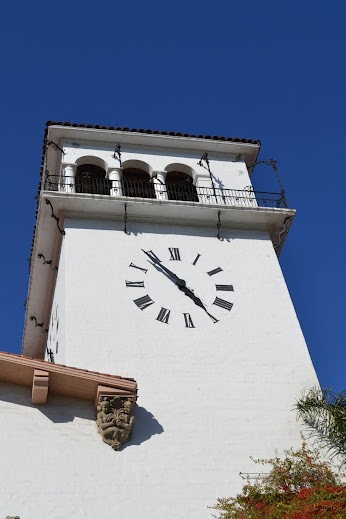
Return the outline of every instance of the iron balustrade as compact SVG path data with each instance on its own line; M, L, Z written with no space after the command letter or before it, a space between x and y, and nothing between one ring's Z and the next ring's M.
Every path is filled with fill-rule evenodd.
M44 185L44 189L50 191L60 191L68 193L79 193L98 194L112 196L119 196L168 200L190 201L203 203L228 205L232 206L288 208L286 199L283 193L276 193L255 191L250 187L243 190L229 189L222 189L210 187L203 187L195 186L187 182L182 184L163 184L156 181L140 182L123 180L123 181L110 180L103 178L78 178L68 177L62 178L58 176L47 176Z

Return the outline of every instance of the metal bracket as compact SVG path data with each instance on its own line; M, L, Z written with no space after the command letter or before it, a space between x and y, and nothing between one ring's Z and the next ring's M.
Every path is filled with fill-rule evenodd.
M221 213L220 209L218 212L218 216L217 231L217 237L220 241L221 240L220 233L221 221L220 217Z
M288 232L288 228L287 230L286 225L287 222L291 222L293 219L293 217L289 216L285 218L283 225L282 230L278 232L276 232L276 234L278 237L278 241L275 245L273 242L273 246L275 250L276 249L280 247L282 241L281 237L283 234Z
M46 260L44 255L42 254L38 254L38 258L43 258L43 264L45 264L49 265L52 270L56 272L58 272L58 268L57 266L55 267L52 266L52 260Z
M45 174L45 182L46 180L49 184L50 182L50 174L48 168L46 167L44 172Z
M262 478L269 473L256 472L254 473L245 473L239 472L240 477L245 480L249 479L253 479Z
M43 323L38 323L36 318L35 316L31 316L30 319L31 321L35 321L35 327L40 327L43 334L44 333L48 333L48 329L43 329L43 324L45 323L41 322Z
M209 176L211 181L213 192L213 194L215 198L216 203L218 202L216 192L215 186L212 173L210 167L210 165L207 152L204 152L201 157L200 161L197 162L198 165L207 169L209 173ZM205 162L206 166L203 165L203 162Z
M46 139L45 141L45 145L46 149L51 145L53 146L55 150L60 150L63 155L65 155L65 153L62 148L59 147L54 141Z
M60 219L60 218L55 215L53 207L50 201L51 200L45 199L46 204L50 205L51 209L51 217L55 219L57 223L57 227L59 231L62 235L66 235L65 230L61 229L59 225Z
M46 346L46 351L49 358L49 361L52 363L54 363L54 354L52 350L47 348Z
M115 159L119 161L120 167L122 167L121 152L121 146L118 144L117 143L115 147L114 154L111 156Z
M207 152L204 152L202 155L200 160L197 164L202 167L204 167L206 166L203 166L203 162L205 162L208 170L210 174L210 167L209 163L208 154Z
M124 233L128 235L130 234L127 229L127 203L125 203L124 206L124 230L123 228Z
M157 178L157 173L154 173L149 180L150 183L154 183L154 179L155 180L162 185L166 185L161 180Z
M53 182L51 180L50 173L47 167L46 167L44 171L45 176L44 181L45 182L45 186L47 186L48 190L52 190L50 189L53 184ZM39 197L37 194L35 198L38 199Z
M277 169L277 160L272 159L271 157L269 161L265 160L263 160L256 162L251 166L250 165L249 169L253 168L257 165L260 164L264 164L268 166L271 166L274 172L278 182L280 189L280 194L281 192L283 202L286 208L288 208L287 202L285 196L285 191L282 186Z

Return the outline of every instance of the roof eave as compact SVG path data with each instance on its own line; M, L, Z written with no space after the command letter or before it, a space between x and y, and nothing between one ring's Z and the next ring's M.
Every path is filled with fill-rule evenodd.
M137 384L133 379L99 373L49 362L6 352L0 352L0 380L6 382L28 387L32 387L33 403L45 403L45 398L42 402L35 401L34 396L38 385L42 387L43 384L37 383L37 378L46 379L47 383L47 392L73 398L78 398L95 402L100 391L100 388L109 388L111 393L123 397L136 399L137 393Z
M144 133L137 131L128 131L113 129L86 128L82 127L55 125L53 124L48 127L47 136L48 139L60 145L67 140L81 140L95 144L109 144L112 148L117 144L124 145L167 148L182 150L200 152L217 153L229 155L236 154L244 155L247 167L250 168L256 161L261 145L259 141L249 141L245 139L218 138L209 136L201 138L200 137L190 136L164 134Z

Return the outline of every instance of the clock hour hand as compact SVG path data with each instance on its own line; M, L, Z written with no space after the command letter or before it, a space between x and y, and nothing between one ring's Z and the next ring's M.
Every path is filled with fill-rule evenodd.
M188 297L198 306L207 311L204 305L200 299L196 296L192 290L185 286L182 286L178 288Z
M219 321L217 319L210 314L200 298L197 297L192 290L185 286L181 287L179 287L180 290L185 293L185 295L191 298L194 303L205 311L208 316L212 319L214 323Z
M154 264L155 267L162 270L163 271L167 274L168 274L169 279L175 283L179 288L180 289L186 286L186 284L185 280L179 278L175 274L162 264L160 260L153 254L142 249L142 250L150 259Z

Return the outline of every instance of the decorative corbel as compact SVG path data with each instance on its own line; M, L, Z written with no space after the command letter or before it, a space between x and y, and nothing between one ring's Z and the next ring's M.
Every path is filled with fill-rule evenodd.
M47 399L48 392L49 376L49 372L41 370L35 369L33 374L32 393L32 404L45 404Z
M118 451L122 445L130 440L134 421L133 410L135 402L135 398L126 391L103 386L98 386L95 405L96 403L97 417L96 422L103 441L112 447L112 449Z

